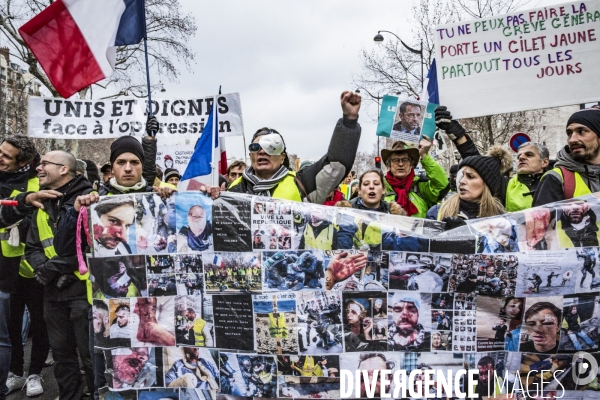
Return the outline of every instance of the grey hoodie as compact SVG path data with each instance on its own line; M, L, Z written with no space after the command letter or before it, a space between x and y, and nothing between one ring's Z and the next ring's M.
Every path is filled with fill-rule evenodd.
M591 192L600 192L600 165L595 165L585 164L574 160L571 155L569 147L567 145L557 153L557 160L555 164L555 169L546 172L542 178L533 200L533 206L540 206L559 201L564 200L564 191L562 174L556 170L560 167L562 167L568 170L579 173Z

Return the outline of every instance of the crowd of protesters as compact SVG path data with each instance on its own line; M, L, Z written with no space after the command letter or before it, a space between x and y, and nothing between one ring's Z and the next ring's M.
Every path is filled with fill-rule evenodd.
M146 126L147 135L141 142L132 137L122 137L112 142L109 160L99 170L91 160L77 160L72 154L58 150L39 155L32 139L21 135L7 136L0 144L0 199L16 201L16 205L0 205L0 400L10 392L26 388L27 397L44 393L40 376L51 348L55 364L54 373L62 400L79 400L86 394L98 399L98 388L105 385L103 353L94 353L94 317L91 306L91 287L88 274L80 274L77 253L77 219L81 209L98 201L99 196L151 192L168 199L175 191L182 175L171 167L162 172L155 166L158 121L152 116ZM219 186L202 186L201 191L216 199L222 190L299 201L445 221L447 230L465 224L467 219L494 216L600 191L600 109L586 109L574 113L566 123L567 145L558 152L553 169L548 169L550 156L543 144L525 143L518 149L516 174L511 178L507 173L513 166L508 150L495 145L485 155L481 154L464 129L445 107L437 107L435 114L437 127L455 143L462 159L459 164L452 167L449 176L429 153L431 142L424 137L415 147L400 141L380 153L387 172L371 168L358 176L352 170L361 135L358 121L361 99L358 94L348 91L341 94L342 117L336 122L326 154L314 163L304 162L296 172L290 164L283 135L268 126L255 131L249 146L250 166L239 160L230 165ZM31 317L32 349L29 371L24 371L24 355L21 329L25 305ZM107 240L103 244L110 253L118 254L119 243ZM365 231L359 241L368 241ZM419 164L422 174L414 173ZM82 239L82 253L87 250Z

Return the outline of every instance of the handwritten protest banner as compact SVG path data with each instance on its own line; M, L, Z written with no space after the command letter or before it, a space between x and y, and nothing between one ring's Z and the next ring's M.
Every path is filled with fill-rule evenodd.
M597 101L600 87L598 58L600 54L600 0L590 0L562 4L441 26L435 29L435 39L437 70L441 104L447 106L456 118L462 118L575 104Z
M58 98L30 97L28 120L29 136L36 138L82 139L108 139L127 135L145 137L145 127L148 105L147 100L135 98L124 98L105 100L75 100ZM190 99L157 99L152 101L152 112L158 119L161 126L157 137L171 137L198 136L207 120L215 97L209 96ZM243 136L243 125L240 98L238 92L216 96L220 136Z

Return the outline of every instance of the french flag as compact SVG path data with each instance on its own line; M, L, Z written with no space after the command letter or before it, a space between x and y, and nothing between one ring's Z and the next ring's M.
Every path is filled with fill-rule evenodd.
M94 83L111 76L114 71L117 46L137 44L145 37L145 0L57 0L19 29L20 35L36 57L49 79L60 95L66 98Z
M424 83L423 84L423 90L422 94L420 98L421 101L436 104L440 104L439 97L439 89L437 75L436 61L437 60L433 59L429 70Z
M220 255L216 254L215 253L213 261L213 265L217 266L217 267L221 268L225 267L225 264L223 259Z

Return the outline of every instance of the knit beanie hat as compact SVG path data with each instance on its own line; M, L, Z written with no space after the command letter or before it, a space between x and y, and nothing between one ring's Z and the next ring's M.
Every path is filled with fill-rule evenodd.
M111 145L110 162L112 166L115 161L121 154L129 152L133 154L138 157L141 163L144 164L145 160L144 153L141 143L133 136L123 136L115 140Z
M586 126L594 132L600 137L600 109L591 108L578 111L571 115L567 123L567 127L568 126L573 123L577 123Z
M180 179L181 179L181 175L179 173L177 169L172 168L168 168L165 170L164 177L164 181L166 182L172 177L177 177Z
M487 156L479 155L466 157L459 163L459 170L466 166L468 166L476 170L490 190L493 196L498 196L501 190L502 184L502 173L510 168L512 161L511 154L501 146L495 145L490 148Z

